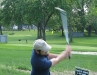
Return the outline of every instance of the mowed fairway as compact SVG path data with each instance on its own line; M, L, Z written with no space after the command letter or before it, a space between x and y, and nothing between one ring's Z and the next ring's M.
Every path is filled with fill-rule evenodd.
M8 43L0 43L0 75L29 75L31 70L30 60L31 54L33 47L33 43L37 36L37 31L35 31L31 30L31 31L3 31L3 35L4 34L8 35ZM51 72L55 73L57 72L61 73L69 71L73 73L69 75L73 75L74 73L75 67L79 67L88 69L89 70L91 71L89 72L97 72L97 55L86 55L76 54L72 54L72 56L70 60L68 59L66 59L61 62L57 65L51 68ZM88 51L93 52L97 52L97 38L96 36L94 37L81 37L73 38L73 42L71 43L70 44L72 48L72 51L81 51L86 52ZM61 33L60 32L52 34L51 32L47 31L46 32L46 37L47 43L48 43L52 46L52 50L50 50L50 52L59 54L59 53L65 49L66 45L65 38L63 37L61 37ZM10 35L8 34L13 33L14 32L14 35ZM20 39L21 41L18 40ZM27 43L26 41L27 38ZM56 73L55 75L57 75Z

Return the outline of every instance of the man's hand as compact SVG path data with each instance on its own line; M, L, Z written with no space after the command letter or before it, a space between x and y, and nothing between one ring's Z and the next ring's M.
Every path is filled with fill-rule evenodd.
M70 57L71 55L71 47L68 45L66 45L66 49L67 57L71 58Z

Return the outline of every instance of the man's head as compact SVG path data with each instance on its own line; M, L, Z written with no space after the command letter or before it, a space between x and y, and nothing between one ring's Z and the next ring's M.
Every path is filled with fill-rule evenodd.
M41 51L43 53L47 53L51 48L51 46L44 41L45 40L39 39L37 41L36 39L33 45L34 46L34 50L39 51Z

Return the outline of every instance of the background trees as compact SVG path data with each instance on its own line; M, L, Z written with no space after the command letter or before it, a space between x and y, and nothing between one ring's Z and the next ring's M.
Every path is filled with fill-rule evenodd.
M88 36L91 36L91 32L94 31L96 34L97 32L97 27L96 29L97 25L96 21L97 15L96 16L97 12L97 9L96 11L97 5L97 1L95 0L50 0L52 1L46 0L2 0L1 7L2 5L2 10L0 7L0 23L3 23L1 24L8 27L15 24L18 25L18 30L22 30L22 24L32 25L32 24L36 25L38 30L37 34L37 38L44 38L42 39L46 40L46 35L45 31L47 28L50 29L61 29L62 31L62 24L61 22L60 15L59 11L55 10L55 7L59 7L63 9L67 12L68 22L69 29L70 35L70 41L72 41L72 32L83 32L84 34L84 30L87 30L88 34ZM2 32L1 33L2 35ZM63 36L63 33L62 34Z
M1 4L2 0L0 2L0 35L4 34L2 32L2 18L3 20L2 9Z

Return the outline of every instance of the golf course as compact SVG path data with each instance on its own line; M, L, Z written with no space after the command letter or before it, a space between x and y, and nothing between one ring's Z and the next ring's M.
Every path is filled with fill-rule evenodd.
M33 46L33 42L36 40L37 36L37 30L29 30L31 31L26 30L24 31L3 31L3 34L6 35L7 35L7 43L0 43L0 75L30 75L31 67L30 60L32 52ZM84 54L72 54L70 61L67 57L67 59L65 59L57 65L52 67L50 70L51 70L52 75L74 75L75 69L77 67L83 68L89 70L90 74L91 75L97 75L97 55ZM91 37L83 36L85 37L73 37L73 42L70 43L71 49L72 47L72 52L74 51L77 52L97 52L97 35L93 33ZM65 51L66 46L66 42L65 37L63 37L62 38L60 30L59 32L54 32L53 35L51 31L46 31L46 42L52 46L52 49L49 51L52 53L60 54L64 49ZM11 35L10 35L11 33L15 33Z

